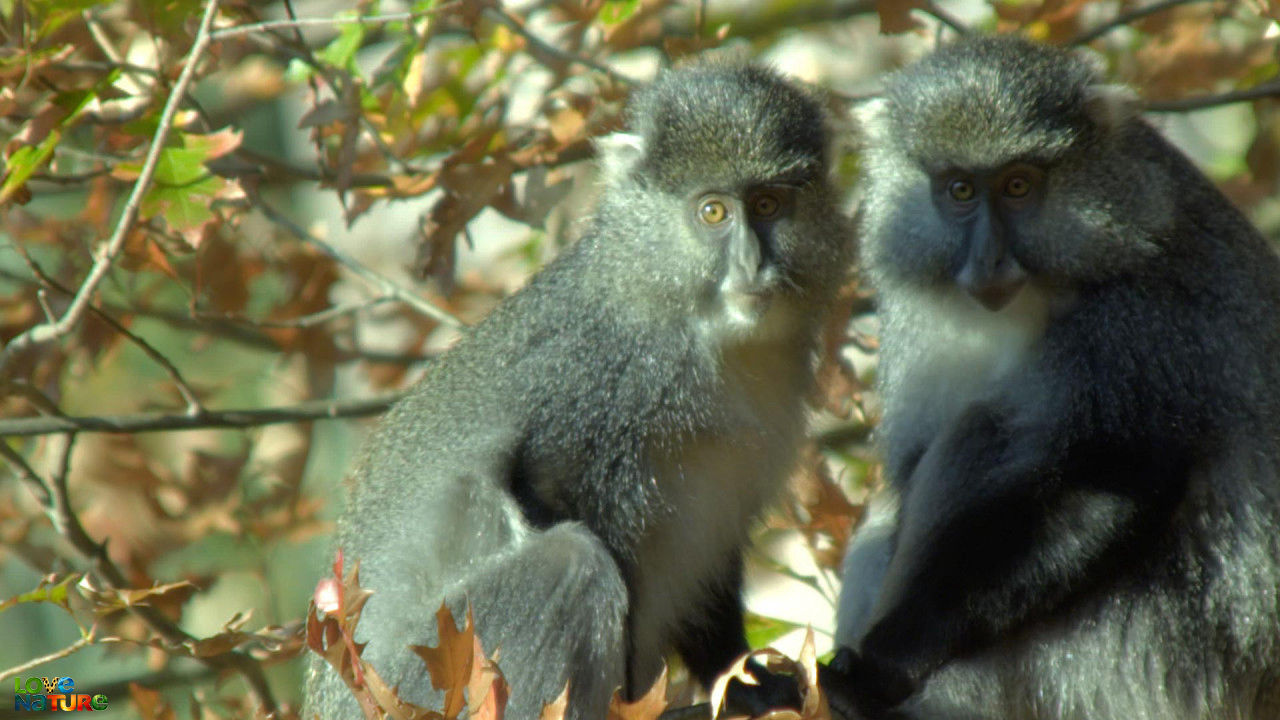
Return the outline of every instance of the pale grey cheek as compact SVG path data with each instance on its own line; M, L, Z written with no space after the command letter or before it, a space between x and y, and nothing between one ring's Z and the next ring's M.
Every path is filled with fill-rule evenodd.
M927 183L917 182L908 187L870 187L863 209L862 235L864 264L875 275L898 281L931 284L944 281L949 277L951 265L962 244L960 228L953 223L947 223L940 217L934 204Z

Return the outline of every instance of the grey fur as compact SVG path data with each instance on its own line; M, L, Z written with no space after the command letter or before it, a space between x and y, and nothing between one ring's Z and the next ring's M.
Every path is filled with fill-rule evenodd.
M824 118L819 101L768 71L749 67L704 66L664 73L631 101L629 132L601 141L607 187L583 235L444 355L410 396L390 411L365 447L335 543L362 566L362 582L375 591L361 618L357 639L369 643L364 656L409 701L438 708L422 663L405 646L436 643L433 612L446 599L460 620L467 599L475 606L478 633L487 651L501 650L500 665L513 686L507 718L532 719L571 679L570 718L603 718L612 690L643 691L656 676L664 652L677 648L698 678L707 681L745 647L740 621L741 550L750 521L781 488L803 430L802 400L812 383L812 358L821 315L846 270L851 234L828 180ZM786 182L794 202L775 221L750 223L736 216L713 234L693 217L699 196L716 191L732 206L759 186ZM358 709L334 672L315 660L308 681L308 710L327 720L358 718Z
M1103 83L1089 66L1067 53L1011 38L985 38L947 46L890 79L884 100L863 112L868 144L861 226L865 269L879 292L883 329L880 384L886 406L881 434L888 476L901 504L893 534L874 526L852 546L865 556L890 555L888 564L852 562L846 578L844 641L831 681L839 702L853 701L870 717L1043 720L1273 720L1280 683L1280 268L1274 249L1194 166L1133 111L1131 96ZM1038 167L1044 179L1029 207L999 215L998 240L1028 274L1019 294L993 312L955 285L973 228L949 213L939 180L956 171L996 178L1008 162Z

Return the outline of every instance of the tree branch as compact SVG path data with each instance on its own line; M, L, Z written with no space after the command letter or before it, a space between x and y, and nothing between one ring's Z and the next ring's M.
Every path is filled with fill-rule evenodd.
M1268 82L1257 85L1251 88L1218 94L1187 98L1178 100L1148 103L1145 107L1146 112L1184 112L1229 104L1254 100L1271 97L1280 97L1280 79L1274 79Z
M137 220L142 200L151 183L162 151L183 98L195 76L197 67L210 41L210 32L218 7L218 0L208 1L194 42L178 80L165 104L138 178L129 195L124 209L111 236L101 249L88 275L62 317L55 321L46 321L30 328L17 336L0 351L0 377L4 376L6 367L20 354L58 340L72 331L81 321L87 310L92 296L121 251L129 231Z
M330 419L367 417L384 412L388 407L405 395L407 390L374 397L343 401L320 400L279 407L223 410L208 410L197 416L187 414L159 412L104 416L70 416L60 415L0 420L0 437L28 437L73 432L133 433L221 428L245 428L277 424ZM0 453L6 447L0 442Z
M1091 29L1082 32L1067 42L1066 46L1074 46L1086 44L1120 27L1126 26L1140 19L1178 6L1202 2L1209 2L1215 0L1163 0L1118 15L1114 18Z
M404 303L420 313L448 326L456 328L465 327L465 323L455 316L423 299L416 294L367 266L333 246L308 232L271 206L253 191L247 189L254 207L258 208L268 219L284 228L299 239L313 246L329 257L350 270L356 275L378 289L384 295Z

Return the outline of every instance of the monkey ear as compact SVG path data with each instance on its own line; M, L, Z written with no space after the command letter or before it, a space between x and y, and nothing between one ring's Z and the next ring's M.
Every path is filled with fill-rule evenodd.
M1091 118L1103 128L1109 130L1114 129L1137 116L1141 109L1141 100L1132 89L1122 85L1098 83L1085 88L1084 107Z
M595 139L594 144L599 157L603 178L607 184L612 184L630 174L645 154L644 138L638 134L622 132L616 132Z

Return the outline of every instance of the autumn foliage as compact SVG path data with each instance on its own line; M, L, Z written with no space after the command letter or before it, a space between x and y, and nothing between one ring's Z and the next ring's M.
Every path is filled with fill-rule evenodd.
M874 91L877 76L960 32L1019 33L1054 44L1084 46L1146 101L1153 118L1271 235L1280 228L1279 8L1270 1L999 0L977 5L919 0L794 0L754 3L612 0L356 2L335 15L319 3L228 0L0 0L0 452L8 481L0 489L0 676L66 676L140 718L295 716L306 653L318 653L344 677L370 718L501 718L506 693L500 649L484 647L469 618L438 614L439 646L415 648L445 699L443 708L405 704L362 658L353 631L366 596L353 561L340 559L316 587L341 486L368 418L381 412L457 337L571 239L593 196L592 138L619 128L627 92L660 67L710 52L757 57L828 89L839 130L846 110ZM815 689L817 660L828 651L839 558L879 472L870 440L875 421L873 300L852 278L826 330L812 436L788 499L759 529L750 577L808 609L787 618L749 596L751 644L786 646L756 657ZM675 665L647 695L610 711L618 719L649 720L695 700L719 703L727 678L702 696ZM852 140L838 166L854 197L858 157ZM813 690L801 711L780 717L825 718L822 694ZM546 720L563 716L563 703L546 708Z

